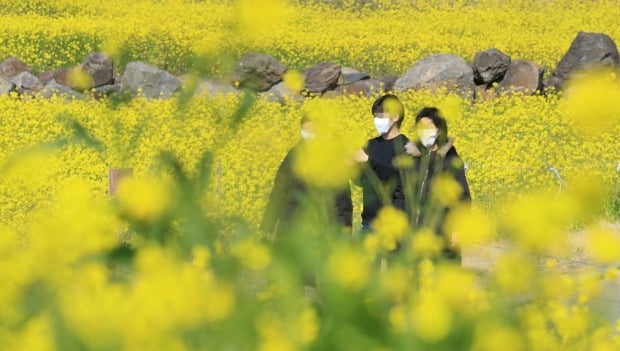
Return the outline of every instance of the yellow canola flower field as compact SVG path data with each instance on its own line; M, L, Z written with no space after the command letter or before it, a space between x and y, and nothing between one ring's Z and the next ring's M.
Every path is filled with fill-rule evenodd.
M290 68L299 70L324 61L331 61L376 74L402 74L418 60L431 54L452 53L471 61L477 52L494 46L514 58L532 60L552 70L579 31L606 33L616 41L620 39L620 24L615 20L620 14L616 1L538 1L532 0L506 1L481 0L473 1L412 1L398 0L366 1L344 0L335 2L270 0L252 1L194 1L176 0L154 1L126 1L114 0L96 3L83 0L21 1L1 0L0 15L2 19L0 57L18 56L39 72L63 66L75 66L92 50L101 49L114 55L124 64L132 60L144 60L179 74L189 69L197 56L213 53L217 56L206 70L209 74L224 75L230 67L229 57L235 59L248 52L259 52L273 55Z
M288 150L299 141L299 122L308 106L316 105L312 100L301 106L280 104L259 100L240 124L233 130L226 121L235 111L240 98L221 96L214 99L195 98L184 111L179 111L177 100L150 101L138 99L117 108L95 101L76 101L68 102L40 100L22 101L6 97L0 97L1 159L5 164L5 180L0 184L2 220L21 229L30 211L39 206L44 206L56 189L67 180L78 178L87 181L94 195L106 197L108 169L131 166L137 176L144 177L156 167L160 151L169 151L177 155L188 169L193 169L203 153L209 151L214 154L215 165L212 176L221 186L212 188L210 201L218 201L226 214L240 216L257 225L261 218L277 167ZM407 109L404 124L404 133L414 137L413 117L418 110L425 105L439 106L445 113L459 153L468 166L467 174L475 202L488 209L505 199L538 189L557 190L572 179L588 176L610 187L618 181L617 165L620 146L617 142L618 126L600 130L595 135L580 133L576 123L564 112L562 100L538 96L504 98L472 104L454 96L441 97L422 93L401 94ZM327 125L334 135L347 138L361 145L375 134L369 109L373 99L353 97L320 102L329 111ZM80 143L54 150L34 146L71 135L67 115L81 123L91 136L102 143L101 151ZM562 181L548 167L556 168ZM319 162L316 167L325 166Z
M474 208L458 207L448 216L446 227L463 248L503 238L514 247L498 257L487 272L478 272L441 259L445 241L428 228L409 228L405 216L389 206L380 212L374 232L363 238L345 234L311 211L299 221L291 237L274 245L261 239L257 229L278 167L288 150L299 142L300 120L305 115L316 121L317 143L305 150L317 159L296 165L313 185L340 186L359 171L346 163L347 156L375 135L370 108L374 98L346 97L275 103L260 98L248 105L244 96L115 100L34 99L0 95L0 339L1 350L473 350L620 350L620 322L605 289L618 283L619 227L608 224L619 216L620 88L612 73L604 71L575 82L565 96L512 96L473 102L447 93L409 92L398 94L405 106L404 134L415 137L414 115L424 106L438 106L445 115L460 156L465 160ZM0 1L0 57L17 56L38 71L77 64L90 50L105 50L121 65L137 58L181 74L196 66L196 58L207 57L199 72L224 77L237 56L252 51L270 53L295 70L329 60L376 74L401 74L419 58L446 51L470 58L479 50L494 46L513 56L554 66L578 30L604 32L618 40L620 7L613 1L331 1L178 1ZM134 177L120 181L116 197L108 194L108 171L114 168L132 168ZM431 194L440 203L452 206L458 193L448 179L437 179L443 191ZM575 228L584 231L584 260L573 261L570 240ZM355 235L359 224L360 191L353 186ZM300 76L290 72L284 79L294 90L301 90ZM572 271L557 262L566 257L583 267ZM334 162L342 163L325 172L321 169Z
M360 146L375 134L369 109L373 99L354 97L281 104L258 99L237 125L229 122L242 98L224 95L211 99L197 97L184 106L177 99L149 100L139 98L117 105L110 101L0 98L0 137L2 172L0 212L2 227L0 270L8 273L8 287L0 297L6 308L0 316L8 328L0 337L0 342L15 350L41 342L40 349L107 349L195 349L188 344L210 345L203 333L239 332L245 328L256 328L256 339L242 341L266 349L306 347L316 340L331 340L329 336L317 336L321 323L314 309L289 307L306 303L293 287L298 276L290 271L290 262L252 238L252 228L258 226L277 167L289 148L299 141L299 122L304 114L321 111L319 131ZM492 240L501 228L523 249L552 255L565 254L569 228L580 220L589 225L601 206L600 188L606 194L617 188L618 124L612 115L606 129L593 133L582 129L584 116L575 119L575 101L543 96L514 96L473 103L452 95L410 92L400 94L407 109L403 132L414 136L413 114L424 105L439 106L446 116L461 156L468 164L468 176L476 206L475 213L457 210L448 225L462 233L463 246ZM407 265L392 264L387 272L373 271L371 262L395 247L395 240L411 237L398 213L384 212L376 223L378 238L370 236L359 246L345 242L315 252L324 256L326 278L336 294L351 294L349 309L375 308L365 304L355 305L356 294L375 294L389 304L384 326L401 336L414 335L425 346L471 332L479 349L494 349L506 336L514 340L515 351L544 341L554 348L574 342L612 344L613 329L590 330L601 323L596 314L584 310L600 292L600 285L618 275L610 269L604 276L588 271L572 278L553 272L539 272L530 258L514 253L501 258L492 274L496 286L487 290L474 283L466 270L446 268L429 260L441 253L441 243L430 230L415 232L410 246L414 261ZM184 226L195 214L169 171L162 167L162 150L175 155L190 178L200 173L200 161L205 151L214 155L207 190L195 205L210 218L227 220L226 228L204 227L192 238L192 228ZM603 263L616 262L620 257L612 248L618 241L617 231L594 225L588 231L592 237L588 252ZM118 250L117 241L129 226L135 233L130 245L136 252L131 272L97 261L102 253ZM504 319L489 294L498 294L509 301L517 295L540 294L537 304L519 311L519 326ZM108 170L121 167L133 167L133 179L121 182L115 200L108 195ZM162 231L160 222L176 210L187 216ZM252 275L219 270L220 265L231 260ZM166 233L202 243L179 248ZM316 236L301 232L304 253ZM256 300L247 298L247 285L257 284ZM579 304L556 303L558 298L578 297ZM559 329L538 331L542 322L557 324ZM321 150L317 158L332 161L331 150ZM281 334L283 320L300 320ZM359 218L360 196L355 187L355 216ZM179 330L195 330L189 339L174 334ZM266 286L260 284L266 271L275 281ZM476 332L457 329L459 322L476 327ZM288 301L276 312L270 311L275 301ZM250 228L236 227L234 218L242 218ZM558 281L568 286L560 291L554 286ZM348 324L349 316L333 316ZM340 307L340 298L328 295ZM545 191L540 195L527 195L532 191ZM469 293L462 297L463 285Z

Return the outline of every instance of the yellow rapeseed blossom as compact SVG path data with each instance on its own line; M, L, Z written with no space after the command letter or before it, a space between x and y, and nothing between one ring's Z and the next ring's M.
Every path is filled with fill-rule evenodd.
M529 292L534 288L531 284L532 281L535 277L536 271L532 262L522 255L515 253L507 253L500 257L494 268L494 276L499 287L510 294L521 294Z
M31 319L19 334L11 336L5 347L12 349L16 349L46 351L53 351L57 350L53 334L53 326L49 316L42 316L40 317Z
M557 303L552 303L548 308L551 320L557 324L558 330L563 340L568 343L578 337L586 331L588 312L588 308L577 306L567 306Z
M193 264L198 268L199 268L203 269L207 267L211 258L211 252L207 247L201 246L195 246L197 247L192 248Z
M232 252L242 263L245 267L255 270L262 270L270 263L271 257L267 247L250 239L246 239L235 243L232 249Z
M266 245L250 239L259 225L278 166L288 151L299 142L299 122L303 115L315 121L316 139L306 145L294 170L312 186L340 188L355 180L358 171L351 156L376 134L369 109L376 97L348 96L273 102L258 95L257 101L235 94L154 100L141 98L47 99L14 93L0 96L0 266L4 283L0 293L0 350L184 350L229 348L246 350L351 349L391 350L414 345L439 343L442 349L498 350L618 350L620 341L617 330L594 306L608 300L596 300L617 277L618 241L614 224L598 224L603 212L612 223L617 217L619 111L617 71L600 70L575 76L562 95L505 96L473 100L452 94L417 91L397 92L407 115L400 129L411 138L416 134L412 116L424 106L438 106L445 116L466 170L473 201L471 209L455 208L445 222L446 239L425 228L410 236L405 216L388 207L360 247L352 246L354 235L327 235L301 239L273 256ZM390 74L401 76L419 59L438 52L453 53L470 62L477 51L496 46L511 57L537 61L550 73L578 31L604 32L618 43L620 8L616 1L435 1L427 0L329 1L244 0L238 1L0 0L0 60L16 55L38 74L65 66L69 71L68 84L78 89L90 89L93 79L78 67L89 52L104 51L114 59L116 73L122 74L125 63L140 59L178 76L190 74L185 86L207 79L227 81L236 58L251 52L270 54L288 67L283 82L293 92L303 91L305 68L326 61L367 72L374 78ZM496 259L489 274L443 263L438 255L452 234L462 246L487 242L502 234L512 249ZM569 238L585 227L587 255L610 267L572 271L557 254L571 254ZM460 194L454 182L438 178L433 195L442 204L453 205ZM118 197L109 197L107 175L111 168L133 168L134 178L121 182ZM354 229L360 222L361 192L353 185ZM140 233L162 231L171 239L163 243L147 242ZM294 284L316 274L318 283L315 291ZM179 166L172 171L162 159L162 151L176 156ZM400 158L395 164L403 169L411 166L412 158ZM399 252L384 253L400 241L406 243ZM386 264L373 265L379 253L386 254ZM175 188L171 171L186 182ZM401 113L397 105L386 105L388 112ZM201 203L184 202L186 195Z
M432 197L434 201L441 205L450 207L456 204L460 198L463 190L460 184L453 178L445 175L441 175L433 180L433 184L431 185L432 191Z
M447 336L452 327L453 319L453 314L449 307L440 300L437 296L425 295L416 304L412 313L412 325L415 333L422 339L429 342L436 342Z
M466 247L475 244L479 244L488 242L496 236L496 230L495 225L491 219L484 210L476 207L464 206L456 208L450 212L445 225L446 232L457 237L455 239L461 247Z
M68 72L67 78L70 85L76 89L81 90L87 90L93 86L93 78L85 71L81 67L77 67Z
M259 317L256 322L256 328L257 328L261 338L261 343L258 349L262 351L292 351L296 349L295 343L286 336L288 335L284 332L285 328L285 324L277 316L267 313L260 316Z
M139 220L148 222L152 221L162 214L168 204L170 196L167 187L160 182L154 179L143 179L129 178L121 181L118 187L118 200L122 209L128 213L131 217Z
M302 311L299 317L299 337L302 344L308 344L313 341L317 337L319 329L319 321L316 313L314 309L308 306L306 306Z
M462 118L464 113L462 105L463 103L462 99L455 95L448 95L444 100L439 103L438 107L441 111L444 117L448 122L450 124L457 122Z
M353 131L349 130L340 121L346 117L345 111L333 101L323 100L310 100L306 106L306 115L313 123L316 137L305 142L300 149L293 166L296 173L310 184L321 187L341 187L347 185L350 179L355 177L358 170L353 164L352 155L360 146L360 136Z
M331 278L339 284L352 290L359 290L365 286L369 278L370 270L370 263L362 253L362 252L352 247L348 247L340 247L335 249L329 258L328 265L328 272Z
M473 350L480 351L490 351L499 349L513 351L526 350L524 341L519 331L507 326L502 326L500 321L486 321L477 327Z
M405 235L409 228L409 223L405 213L400 210L390 206L384 206L379 212L376 218L372 223L373 231L377 234L381 244L381 247L386 250L394 250L397 244Z
M617 103L620 98L620 82L617 72L611 68L603 69L587 70L578 74L568 82L565 95L568 108L568 113L570 117L574 118L580 129L590 135L595 136L602 130L612 127L620 120L620 105Z
M379 251L381 250L381 241L378 235L376 234L369 234L364 237L363 242L363 247L365 251L369 257L374 259Z
M443 247L443 242L442 238L431 230L427 228L425 228L413 234L411 242L411 248L413 253L422 257L434 257L438 255L441 251Z
M506 216L504 224L512 233L518 243L524 247L542 251L558 253L566 248L568 228L572 220L578 216L580 207L574 199L566 196L559 198L551 194L543 192L519 199L506 205Z
M304 76L299 72L295 71L289 71L284 74L283 79L284 82L287 87L291 90L295 92L299 92L303 90L305 84L304 80Z
M279 26L288 19L286 6L288 1L284 0L261 0L257 1L243 0L238 0L236 4L235 14L237 15L239 29L241 35L258 40L270 35L272 32L277 31Z
M395 330L399 332L405 332L409 325L408 320L408 315L405 306L397 305L390 310L388 316L390 323Z
M589 252L594 258L602 262L611 263L620 261L620 233L610 228L606 228L600 225L590 228L586 232L587 238L589 245Z
M381 276L380 284L380 288L385 295L391 300L397 302L402 302L412 286L412 272L402 267L397 266L389 269Z
M443 266L438 269L435 285L436 292L441 298L444 301L452 307L456 309L465 309L469 308L474 299L472 293L479 289L475 283L475 276L470 272L454 266Z

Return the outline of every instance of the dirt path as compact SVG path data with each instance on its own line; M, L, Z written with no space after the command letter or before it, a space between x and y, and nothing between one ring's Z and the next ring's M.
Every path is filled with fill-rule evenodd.
M615 265L602 265L589 259L584 255L586 244L585 232L577 232L570 236L570 242L573 254L569 257L557 257L549 256L531 255L532 259L536 260L543 268L548 260L555 260L555 267L564 273L570 275L586 269L594 269L602 273L613 267L620 267L620 262ZM481 272L488 272L492 270L496 262L500 256L515 249L508 241L498 241L487 244L474 246L463 251L463 265ZM597 298L593 299L592 308L598 311L603 311L610 321L615 323L616 320L620 320L620 276L613 280L602 282L602 292ZM618 229L617 231L620 236L620 223L609 224ZM526 255L530 254L526 252L522 253Z

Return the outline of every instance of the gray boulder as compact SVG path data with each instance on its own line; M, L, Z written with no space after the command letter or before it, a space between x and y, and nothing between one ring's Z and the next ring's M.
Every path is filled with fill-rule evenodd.
M68 78L69 70L65 68L59 68L54 70L41 73L37 75L38 79L45 85L52 80L56 80L56 83L64 85L69 86Z
M228 83L212 80L201 80L197 86L195 92L196 95L202 95L212 97L217 95L226 94L240 95L243 91L238 90Z
M14 83L9 80L2 78L0 78L0 95L6 95L13 91L17 91Z
M341 67L341 74L337 82L338 85L346 85L354 83L358 81L371 78L368 74L349 67Z
M380 93L386 91L384 82L378 79L366 79L348 85L338 86L334 91L338 94L332 94L329 96L346 95L351 95L372 96ZM328 91L326 94L330 92Z
M328 90L332 90L336 87L341 74L341 66L329 62L317 65L304 70L305 78L305 90L307 93L319 95Z
M240 88L248 88L257 91L266 91L275 84L281 81L288 68L273 57L268 55L251 53L243 56L237 63L233 72L233 81L238 82Z
M445 87L450 91L456 92L466 97L473 97L475 88L472 67L465 62L463 58L450 54L439 54L424 58L416 63L408 70L404 76L400 78L395 82L394 89L400 91L426 89L435 90L441 87Z
M490 86L486 84L481 84L483 85L476 85L475 90L475 98L481 100L490 100L497 96L498 92L498 88L494 86Z
M111 95L120 93L121 89L120 85L116 84L108 84L110 85L106 85L94 88L89 91L88 94L97 100Z
M31 72L30 67L23 62L18 59L14 57L10 57L3 61L0 65L0 78L11 78L23 72Z
M43 85L39 79L29 71L24 71L13 77L9 80L14 84L17 91L21 93L32 92L36 92L43 88Z
M58 84L55 80L51 80L44 86L40 92L40 96L48 99L54 96L63 97L73 98L78 99L82 99L86 96L62 84Z
M191 88L194 89L194 95L198 95L211 97L222 94L229 94L240 95L242 91L233 87L230 83L207 79L201 79L195 76L189 74L187 75L183 75L178 77L179 80L183 89L187 89Z
M493 48L476 53L472 66L474 73L474 79L477 84L489 84L500 81L505 74L512 59L499 50L494 48Z
M568 50L558 64L547 85L554 88L561 89L563 84L572 72L589 67L596 66L616 66L620 65L620 55L617 47L615 43L608 35L601 33L593 33L579 32Z
M92 77L92 86L89 88L95 88L114 83L114 66L113 61L107 54L100 52L94 52L89 54L81 66L82 70L87 73Z
M132 62L127 65L121 81L121 90L136 94L140 90L143 95L148 98L165 98L169 97L180 88L180 83L178 79L169 73L165 71L142 62Z
M521 92L527 94L532 94L542 89L543 85L543 79L544 70L540 65L524 60L516 60L511 62L507 71L504 77L498 86L498 90L503 93Z
M378 79L382 84L383 82L383 87L382 87L384 91L390 91L394 89L395 82L398 80L398 77L393 75L388 75L378 78Z
M328 91L327 91L321 95L321 98L329 99L333 98L337 98L342 96L345 94L341 91L335 90L330 90Z
M48 71L37 74L37 78L45 85L46 84L53 79L56 72L55 73L55 70L51 71Z
M284 82L281 82L271 87L268 91L261 94L269 101L284 103L291 100L294 101L302 101L303 97L299 94L292 90L288 88Z

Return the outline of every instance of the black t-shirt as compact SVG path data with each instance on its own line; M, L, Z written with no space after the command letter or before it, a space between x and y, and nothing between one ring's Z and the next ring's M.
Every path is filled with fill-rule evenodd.
M369 140L367 146L364 150L368 156L368 161L363 168L360 181L363 191L363 201L362 224L366 225L372 222L383 205L391 203L394 207L405 210L405 200L401 176L401 170L397 168L394 161L398 156L405 155L405 145L410 141L405 135L401 134L394 138L387 140L380 136ZM385 198L381 199L381 192L377 189L377 185L385 190Z

